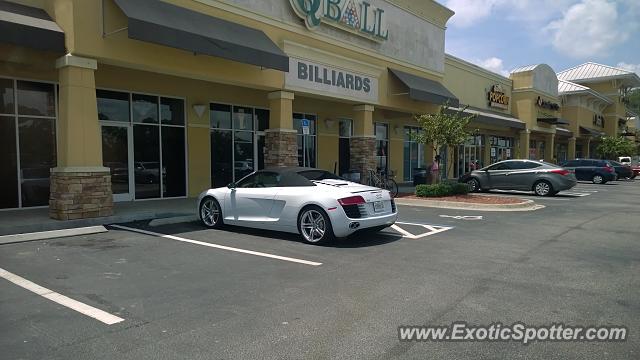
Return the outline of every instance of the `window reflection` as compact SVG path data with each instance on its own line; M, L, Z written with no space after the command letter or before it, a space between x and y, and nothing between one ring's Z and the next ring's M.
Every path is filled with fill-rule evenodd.
M97 90L96 93L97 97L98 113L99 120L108 121L129 122L130 120L129 114L130 110L129 105L129 94L120 92L101 90Z
M15 117L0 116L0 190L0 208L14 208L19 206L18 197L18 181L17 158L15 123Z
M49 183L50 169L56 166L56 154L55 119L29 118L18 118L19 134L20 158L21 187L22 191L22 204L24 207L33 206L43 206L48 204L49 196Z
M0 114L14 114L15 110L13 80L0 78Z
M52 117L56 117L55 108L54 84L50 84L26 81L18 81L17 84L18 111L19 115L45 116Z
M149 123L153 124L158 123L158 98L155 96L144 95L136 94L132 94L132 109L133 121L139 123Z
M134 133L134 167L135 189L135 195L137 199L145 199L149 198L160 197L160 175L161 177L159 146L159 129L157 126L141 125L134 125L133 129Z

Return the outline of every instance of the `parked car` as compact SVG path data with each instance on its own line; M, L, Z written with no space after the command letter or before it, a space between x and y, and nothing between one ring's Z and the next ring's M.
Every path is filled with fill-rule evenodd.
M204 191L198 198L198 212L203 225L209 228L219 228L225 224L296 233L300 234L305 242L316 244L327 242L336 237L345 237L359 230L380 230L394 224L397 218L397 209L389 191L348 181L327 171L313 168L291 167L284 167L261 170L251 173L237 182L224 187Z
M640 175L640 163L636 163L636 164L631 165L631 168L634 174L633 178L634 178L639 175Z
M481 169L472 171L460 177L459 181L469 185L471 191L484 191L492 189L533 191L536 195L543 196L549 196L554 195L560 191L571 189L576 185L577 181L573 172L550 163L523 159L515 159L502 161Z
M608 161L611 163L614 168L615 171L618 179L630 179L635 178L635 174L634 173L630 166L616 161L610 161L612 160Z
M586 181L591 181L595 184L605 184L606 182L615 180L617 176L614 168L609 161L605 160L591 159L576 159L574 160L570 160L561 164L562 167L574 171L577 180Z
M618 158L618 162L619 162L625 165L631 165L631 157L627 156L623 156Z

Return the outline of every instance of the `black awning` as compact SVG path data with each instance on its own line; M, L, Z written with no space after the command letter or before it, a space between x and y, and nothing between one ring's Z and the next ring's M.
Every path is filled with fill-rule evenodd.
M289 71L289 59L283 51L261 31L156 0L115 0L116 4L120 7L128 18L128 38L163 45L196 53L214 56L253 65L284 71Z
M450 107L459 107L459 99L447 89L439 82L428 79L394 69L389 68L389 71L405 85L409 90L408 94L411 99L442 105L448 101Z
M580 134L594 137L600 137L605 135L603 132L593 129L581 126L580 127Z
M573 132L567 129L561 128L556 128L556 135L566 137L573 137Z
M468 108L463 111L464 115L476 115L472 122L477 123L484 124L493 126L506 127L517 129L526 129L526 124L520 120L509 115L503 114L494 113L473 108ZM461 108L449 108L450 112L456 112L462 110Z
M546 123L552 125L568 125L571 123L566 120L559 118L554 117L551 117L547 118L537 118L537 121Z
M0 0L0 42L4 42L36 49L41 50L65 53L65 38L63 30L58 26L44 10L36 8Z

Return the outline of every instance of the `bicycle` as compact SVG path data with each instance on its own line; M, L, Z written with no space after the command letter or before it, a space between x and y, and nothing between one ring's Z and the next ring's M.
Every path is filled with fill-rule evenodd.
M389 175L386 171L381 171L377 172L373 170L368 170L368 185L376 187L385 189L389 191L392 198L395 198L398 194L398 186L394 179L393 180L393 175Z

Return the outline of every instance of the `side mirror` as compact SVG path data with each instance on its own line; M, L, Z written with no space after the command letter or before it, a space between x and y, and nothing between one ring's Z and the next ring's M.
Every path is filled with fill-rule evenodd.
M232 182L228 184L227 187L232 190L235 190L236 188L236 184L233 182Z

